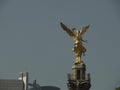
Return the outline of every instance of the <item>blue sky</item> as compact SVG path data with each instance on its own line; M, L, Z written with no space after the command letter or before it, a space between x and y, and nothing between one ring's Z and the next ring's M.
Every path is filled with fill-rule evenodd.
M87 72L91 73L91 83L92 85L91 90L114 90L115 86L120 86L120 74L119 70L120 64L120 39L119 41L120 35L120 10L119 12L120 4L120 0L73 0L68 0L70 1L64 0L23 0L1 0L0 3L0 62L1 60L0 67L0 78L7 78L16 77L19 72L26 71L30 73L30 82L37 78L37 82L41 85L48 85L57 86L61 88L61 90L67 89L66 85L67 77L66 79L67 73L72 73L71 67L73 63L75 57L72 51L73 43L71 39L61 28L59 24L61 22L65 23L69 28L75 27L79 29L84 26L90 24L89 30L84 34L84 38L88 40L88 43L84 45L87 49L86 56L82 58L85 63L87 67Z

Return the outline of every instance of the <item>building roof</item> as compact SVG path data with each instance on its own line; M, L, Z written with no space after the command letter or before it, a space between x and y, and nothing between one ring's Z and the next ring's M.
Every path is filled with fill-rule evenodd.
M22 80L10 80L4 79L0 79L0 90L24 90L24 84Z
M28 90L60 90L60 88L53 86L39 86L41 87L31 88Z

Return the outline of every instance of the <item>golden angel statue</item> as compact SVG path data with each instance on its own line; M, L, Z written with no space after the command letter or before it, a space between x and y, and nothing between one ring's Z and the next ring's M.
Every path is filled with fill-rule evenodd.
M64 30L65 30L74 41L74 45L73 49L72 49L74 53L77 57L76 58L76 62L80 62L82 54L84 57L86 50L87 49L83 46L82 42L87 42L87 40L83 40L82 35L86 32L89 27L89 25L85 26L79 30L74 29L76 28L70 29L65 25L61 22L60 24L63 29Z

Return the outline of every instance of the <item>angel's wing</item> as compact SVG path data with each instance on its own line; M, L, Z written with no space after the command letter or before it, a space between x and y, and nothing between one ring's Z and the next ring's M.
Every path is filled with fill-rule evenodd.
M60 24L64 31L66 31L73 40L77 37L76 36L73 31L66 26L61 22Z
M90 26L91 25L86 25L88 26L83 26L85 27L81 28L80 33L81 35L85 33Z

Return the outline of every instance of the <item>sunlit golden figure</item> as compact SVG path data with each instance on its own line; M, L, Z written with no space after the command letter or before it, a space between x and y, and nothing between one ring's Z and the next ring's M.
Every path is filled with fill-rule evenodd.
M87 42L87 40L83 40L82 35L86 32L89 27L89 25L87 26L85 26L79 30L74 29L76 28L70 29L65 25L61 22L60 24L63 29L64 30L65 30L74 41L74 45L73 49L72 49L74 53L76 56L76 61L74 62L80 62L82 54L83 55L85 55L86 49L83 45L82 42Z

